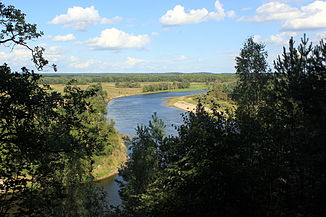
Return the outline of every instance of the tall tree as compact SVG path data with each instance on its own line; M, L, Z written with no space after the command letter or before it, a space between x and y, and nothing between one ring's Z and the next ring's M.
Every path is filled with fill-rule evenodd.
M71 85L66 86L63 94L53 91L47 86L42 86L38 84L40 76L24 67L20 72L12 72L8 64L3 64L0 68L0 215L5 215L9 213L22 216L100 216L103 204L97 200L98 194L91 184L92 156L101 152L104 146L109 145L108 138L108 130L102 107L94 104L92 97L97 96L98 102L102 94L99 88L92 88L85 91ZM7 7L0 2L0 23L1 27L0 40L1 44L21 45L31 50L34 63L39 71L49 63L43 57L43 48L31 49L25 41L40 37L43 33L37 32L36 25L25 23L25 14L11 6Z
M256 104L261 99L262 89L264 86L263 79L263 75L269 72L269 68L267 63L267 59L268 55L264 44L255 42L253 37L248 38L240 52L239 56L235 58L236 62L235 70L238 77L239 81L237 86L234 91L234 98L237 102L239 104L245 105L251 109L250 106L252 104Z
M273 124L270 129L278 135L273 141L279 145L279 152L282 153L283 163L287 173L285 180L287 189L286 194L287 199L291 201L285 207L290 210L295 210L297 215L310 216L318 216L326 211L321 201L325 200L325 186L320 183L325 183L326 172L322 167L326 161L325 137L326 123L326 45L322 39L315 47L309 41L305 34L297 48L292 37L290 40L288 50L284 48L283 55L278 58L275 62L275 78L273 82L274 89L271 93L268 108L269 120L266 115L266 121L273 119Z

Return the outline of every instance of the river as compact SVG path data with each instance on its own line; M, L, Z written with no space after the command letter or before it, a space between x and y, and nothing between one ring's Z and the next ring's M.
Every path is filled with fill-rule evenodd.
M186 112L176 108L164 106L164 104L167 100L168 97L175 97L195 94L205 92L203 91L189 91L185 92L172 92L152 94L131 96L114 99L109 102L107 106L108 114L108 118L115 121L115 128L123 135L135 136L136 132L135 127L140 124L147 125L155 111L158 117L162 119L166 125L165 129L168 135L176 134L175 126L182 124L182 118L181 114ZM107 200L110 205L118 205L122 203L118 193L119 188L118 184L113 180L122 178L118 176L117 176L106 179L99 182L99 185L102 186L107 193Z

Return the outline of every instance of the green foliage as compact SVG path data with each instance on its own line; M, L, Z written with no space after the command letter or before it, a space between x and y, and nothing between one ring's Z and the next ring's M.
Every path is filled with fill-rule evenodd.
M238 104L247 105L253 105L258 104L262 96L261 95L266 87L266 74L270 71L267 62L267 57L268 55L263 44L254 42L252 37L246 40L246 42L240 52L239 57L236 57L236 65L235 67L238 78L238 83L236 87L233 92L233 99L237 101ZM242 112L240 108L237 112ZM251 107L247 109L252 109Z
M126 216L216 216L217 213L222 213L229 209L232 203L226 200L228 196L221 196L226 194L226 189L237 187L226 177L232 167L236 171L240 165L237 161L236 150L237 146L234 146L234 135L236 131L232 120L225 120L222 115L215 111L214 116L205 112L203 107L198 107L196 114L190 113L189 117L185 116L183 125L178 128L179 135L175 137L166 137L162 138L162 133L157 140L154 133L149 133L149 129L154 132L153 124L148 127L143 127L138 131L137 142L133 147L131 156L127 166L121 173L126 181L125 186L122 190L121 194L123 197L125 210L123 210Z
M136 130L138 136L132 139L130 147L131 154L131 158L126 164L124 169L120 171L120 174L124 179L126 181L121 183L121 195L124 201L123 204L126 209L133 215L136 216L142 214L132 208L135 207L142 206L141 195L145 192L148 187L156 178L161 167L161 161L160 146L163 140L165 133L164 129L165 127L164 123L154 114L152 117L152 121L149 122L149 126L138 126Z
M9 67L5 65L0 67L0 99L0 112L1 116L0 125L0 171L2 184L0 186L2 192L0 196L2 213L6 213L14 204L27 213L43 212L42 201L60 195L56 200L67 200L71 190L70 186L78 185L83 182L92 181L92 156L101 153L104 147L110 145L107 136L110 131L103 113L103 106L95 102L101 98L103 104L105 98L98 89L91 88L90 90L84 91L72 86L67 86L63 95L55 92L49 92L47 87L40 87L37 82L40 77L26 70L21 73L12 73Z
M84 91L72 85L68 85L62 94L51 90L48 86L39 86L40 75L23 67L21 72L12 72L9 66L4 63L0 68L0 215L33 216L101 216L105 211L105 207L102 201L103 197L98 189L94 188L92 182L93 178L91 174L93 161L93 156L101 153L103 149L110 145L108 135L112 129L112 126L107 125L105 117L105 94L102 90L100 85L95 85ZM25 15L12 6L6 7L0 2L0 24L3 28L0 35L0 44L11 42L15 45L19 44L24 46L32 51L33 61L39 70L49 63L43 57L43 48L30 49L25 41L39 37L43 34L36 32L36 25L32 25L25 22Z
M241 133L243 152L247 153L245 166L248 172L247 181L250 191L255 197L251 199L251 203L255 205L255 215L260 216L264 215L305 216L319 216L325 211L323 206L320 202L324 196L325 188L320 184L325 182L325 171L320 170L321 165L326 161L325 149L322 144L325 140L325 110L326 100L325 45L323 41L314 47L304 37L296 49L292 38L289 43L289 52L284 47L284 52L275 63L275 73L267 73L265 61L260 59L261 66L255 66L258 70L253 70L248 77L248 70L240 71L240 83L236 91L236 101L238 105L237 117ZM249 56L256 52L247 52ZM238 68L243 68L240 62Z
M211 83L210 90L205 94L203 94L198 97L199 102L200 102L206 107L211 108L215 108L221 111L227 112L233 112L235 108L234 102L231 99L231 93L230 93L233 88L232 85L235 83L221 83L217 82L212 84Z
M253 42L252 38L248 39L237 60L237 70L239 82L234 90L234 99L238 107L234 117L230 114L224 114L213 109L213 114L207 114L202 105L198 105L196 113L189 113L184 118L184 123L178 127L178 136L157 138L152 132L153 126L138 128L138 134L133 143L131 156L126 167L121 173L125 179L121 193L124 207L120 215L125 216L216 216L231 217L292 216L303 216L318 217L325 213L326 172L324 167L326 162L326 150L325 146L326 134L326 44L322 41L314 47L304 37L296 49L292 38L289 43L289 50L284 49L283 55L279 57L275 63L275 72L271 73L266 63L267 54L263 45ZM220 98L227 97L221 91L222 87L218 85L214 91Z
M152 84L143 86L143 92L151 92L160 91L176 89L185 89L190 87L190 82L174 82L172 83L164 83Z
M115 83L115 87L120 88L139 88L141 87L139 83L134 82L130 81L131 82L117 82Z
M76 79L78 84L94 83L101 82L130 82L134 83L145 82L209 82L227 82L232 81L236 78L234 74L224 74L202 73L152 73L130 74L116 74L94 73L90 74L84 73L66 74L68 73L60 74L50 74L46 73L48 74L44 74L41 82L45 84L66 84L72 79Z

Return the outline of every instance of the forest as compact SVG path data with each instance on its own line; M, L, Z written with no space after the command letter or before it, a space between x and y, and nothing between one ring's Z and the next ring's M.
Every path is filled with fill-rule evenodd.
M230 96L237 106L234 112L221 112L218 104L212 107L212 112L206 112L201 104L198 104L196 113L190 113L184 116L184 123L178 127L178 136L165 137L164 124L155 114L147 126L139 126L137 130L138 136L132 140L132 154L124 169L120 172L125 181L122 185L121 195L124 201L121 216L255 216L323 216L324 210L326 176L324 167L326 158L325 138L326 80L326 45L323 40L313 46L304 34L301 42L296 47L292 38L289 42L289 48L274 61L274 69L269 68L266 59L268 54L263 44L257 43L251 37L246 41L236 60L236 71L238 82Z
M66 84L72 79L76 79L75 84L81 84L103 82L135 82L133 83L142 82L214 82L218 81L223 82L230 81L235 79L235 75L231 73L221 73L217 74L209 73L119 73L102 73L98 74L80 73L76 74L60 73L55 74L49 73L44 73L42 79L40 83L62 84Z
M94 185L93 167L94 158L113 148L109 134L115 130L105 117L105 93L99 83L84 90L63 78L66 86L63 92L55 91L44 81L58 77L43 77L33 70L22 67L21 71L14 71L4 62L0 67L0 216L44 216L171 217L177 216L234 217L272 217L276 216L297 217L321 217L326 211L326 145L326 43L322 40L313 45L305 34L299 43L290 38L289 44L270 67L267 61L268 54L263 43L255 42L252 36L247 39L235 60L236 84L230 87L218 85L211 90L206 100L211 102L209 112L204 109L203 103L199 102L196 111L183 114L183 124L177 127L178 135L166 136L164 123L155 113L147 125L137 125L137 136L130 140L130 156L119 172L124 180L119 182L122 205L117 207L108 207L104 199L105 193ZM26 23L24 13L12 6L6 6L0 2L0 44L18 44L31 51L32 60L38 71L49 65L44 56L45 51L42 47L30 48L27 42L41 37L43 33L38 31L35 24ZM174 74L134 75L129 81L181 82L189 81L215 82L217 77L213 74L199 74L184 75ZM94 83L99 81L128 82L125 77L120 80L120 74L89 77ZM221 99L231 99L234 103L234 109L221 109L217 96ZM218 78L229 79L229 74ZM58 68L52 65L54 72Z

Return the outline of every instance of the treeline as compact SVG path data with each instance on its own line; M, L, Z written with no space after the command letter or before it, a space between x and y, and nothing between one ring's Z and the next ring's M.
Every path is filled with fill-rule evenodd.
M49 84L65 84L72 79L76 80L75 84L82 84L104 82L132 82L130 83L139 82L217 82L215 81L224 82L235 81L235 75L230 73L231 74L224 74L202 73L155 73L133 74L94 74L93 76L90 74L81 74L83 73L75 74L65 74L44 74L40 83Z
M152 84L143 86L143 92L149 92L162 91L166 90L181 89L189 88L190 86L190 82L175 82L171 83L164 83Z
M115 85L116 88L139 88L141 87L139 83L135 82L128 81L130 82L116 82Z
M218 111L218 107L208 114L200 104L196 112L185 115L183 124L177 128L178 136L166 136L163 122L154 114L148 126L137 126L137 136L132 141L130 159L120 174L126 180L121 183L121 195L124 207L114 216L165 217L194 216L217 217L303 216L316 217L324 216L326 209L325 202L326 196L326 172L325 168L326 158L326 43L322 41L314 47L309 44L308 40L304 37L298 47L294 47L294 40L290 40L289 49L284 49L284 53L275 61L274 70L270 69L267 63L267 54L263 44L257 43L251 37L247 40L236 59L236 67L238 82L230 96L237 105L235 113L225 113Z
M43 77L43 75L39 82L41 84L63 84L65 85L73 81L74 84L79 85L85 85L90 83L91 81L92 80L86 77L85 78L71 77L64 77L66 76L60 77Z

